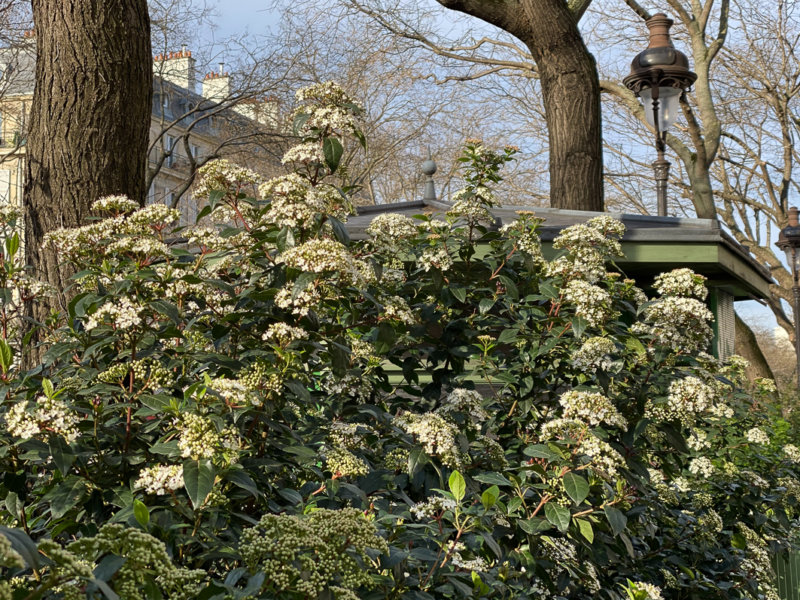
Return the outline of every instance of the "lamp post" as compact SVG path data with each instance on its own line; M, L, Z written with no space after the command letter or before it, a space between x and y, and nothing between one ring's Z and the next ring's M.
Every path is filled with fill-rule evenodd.
M788 225L780 231L779 238L776 245L785 252L788 264L791 270L793 283L792 287L793 293L793 315L795 334L795 342L797 378L797 386L800 391L800 263L800 225L798 221L799 210L795 207L789 208Z
M655 174L659 216L667 216L667 185L670 163L664 158L666 131L674 123L679 109L680 98L691 86L698 76L690 71L687 57L681 52L675 49L670 38L669 30L673 23L664 13L657 13L646 21L650 34L649 46L635 57L631 65L631 72L623 81L624 85L642 99L647 121L655 129L655 142L657 153L657 160L652 164Z

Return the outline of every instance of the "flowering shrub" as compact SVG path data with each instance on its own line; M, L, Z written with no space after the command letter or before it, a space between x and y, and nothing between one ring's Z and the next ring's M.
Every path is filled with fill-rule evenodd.
M181 232L191 245L174 241L175 212L106 200L107 219L50 237L77 269L77 293L41 367L25 374L8 364L0 416L0 501L0 593L6 597L239 598L522 598L640 600L707 598L750 599L776 598L768 555L786 547L800 501L797 440L775 431L763 408L769 385L763 381L752 396L743 387L741 364L723 365L705 353L710 337L702 277L683 271L660 277L654 300L606 265L620 253L621 223L603 216L565 230L554 245L564 251L553 262L543 259L536 229L540 221L528 212L496 232L482 215L495 200L490 189L513 149L495 153L472 141L464 154L467 184L458 210L442 219L387 216L374 221L365 242L352 243L341 225L349 206L347 192L332 185L345 138L357 133L357 106L332 83L302 91L295 122L302 147L286 154L296 172L270 181L224 163L210 164L199 190L208 197L211 222Z

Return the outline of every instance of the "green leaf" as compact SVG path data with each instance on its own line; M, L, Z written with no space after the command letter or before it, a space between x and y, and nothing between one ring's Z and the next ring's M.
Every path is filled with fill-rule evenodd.
M588 482L582 477L573 472L569 472L564 475L563 480L565 490L569 497L577 504L579 504L588 496L590 488Z
M546 519L535 517L525 520L524 518L517 521L518 525L528 534L535 535L551 528L552 524Z
M527 446L523 451L524 454L535 458L542 458L550 462L560 459L559 455L551 450L548 446L541 444Z
M62 517L80 501L84 497L86 490L86 483L82 478L72 475L65 479L44 496L44 500L49 501L51 515L54 519L58 519Z
M584 319L580 317L576 316L571 321L572 330L575 338L581 338L585 331L588 326L588 322Z
M449 478L449 488L458 503L464 498L466 490L466 485L463 476L457 471L453 471Z
M21 529L11 528L0 526L0 535L4 535L9 541L14 550L19 553L29 568L38 569L40 564L38 550L35 542Z
M52 437L49 443L49 448L54 464L65 478L76 459L69 446L63 438L57 437Z
M336 171L339 165L343 152L343 148L341 142L337 139L333 137L326 137L323 142L323 153L326 163L332 174Z
M586 520L582 519L575 519L579 527L580 531L583 536L590 544L593 543L594 538L594 534L592 526L590 522Z
M159 313L169 318L173 323L178 324L181 320L179 311L177 306L165 300L156 300L150 303L151 307L155 309Z
M629 350L633 351L639 355L642 356L646 354L646 349L640 340L634 337L631 337L626 340L626 346Z
M571 514L568 508L559 505L552 502L550 502L545 505L545 515L548 521L558 528L562 533L567 531L571 518Z
M48 398L52 398L54 394L54 387L52 383L49 379L45 378L42 381L42 387L44 395Z
M429 462L429 458L421 448L416 448L410 452L408 462L408 471L409 477L413 478L422 467Z
M611 506L605 506L603 509L614 534L617 535L624 530L627 524L627 517L619 510Z
M554 299L559 297L559 292L557 288L550 283L546 281L539 281L539 290L540 294L550 299Z
M340 378L345 376L350 363L350 352L343 337L339 337L329 345L329 351L331 359L331 367L334 375Z
M7 255L10 259L15 256L20 246L20 239L19 235L16 231L12 236L6 239L6 245Z
M464 303L466 300L467 290L462 287L451 287L449 289L454 298L460 302Z
M512 485L512 482L500 473L496 472L487 472L474 476L475 480L489 485L504 486L508 486Z
M488 313L495 304L495 300L492 298L482 298L479 303L479 310L480 314L484 314Z
M142 527L146 527L150 520L150 516L149 511L147 507L141 500L135 499L133 503L133 510L134 516L136 520Z
M185 462L183 466L184 486L195 509L199 508L213 489L215 474L212 463L208 460L202 461L190 460Z
M328 215L327 220L330 225L337 240L342 244L346 246L350 246L351 240L349 234L344 224L339 220L334 217Z
M519 332L517 329L505 329L498 338L498 343L509 343L513 342L517 339Z
M256 497L262 495L255 482L241 467L237 468L232 468L224 474L224 479L249 492Z
M3 374L7 374L9 370L13 363L13 350L8 342L4 339L0 339L0 368Z
M498 486L494 485L483 492L481 496L481 501L485 509L487 510L496 504L496 503L499 498L500 492Z

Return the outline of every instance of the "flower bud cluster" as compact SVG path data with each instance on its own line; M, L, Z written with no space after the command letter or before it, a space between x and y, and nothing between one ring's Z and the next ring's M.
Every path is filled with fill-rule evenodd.
M375 527L358 509L345 508L338 510L317 510L307 515L265 515L256 526L243 531L239 548L245 563L251 572L261 571L268 575L260 591L270 597L304 597L315 598L333 586L353 591L363 587L368 589L373 587L372 574L366 566L372 564L366 553L367 548L388 553L388 544L379 536Z
M13 568L24 568L26 565L21 555L15 550L14 550L10 541L4 534L0 533L0 567Z
M122 298L107 302L98 308L84 323L84 328L88 331L95 329L107 321L114 329L121 330L127 330L142 324L143 322L142 316L143 307L134 303L127 297Z
M294 327L282 322L270 324L267 330L262 336L262 340L272 343L280 347L285 347L295 340L303 340L308 338L308 332L303 329L298 327Z

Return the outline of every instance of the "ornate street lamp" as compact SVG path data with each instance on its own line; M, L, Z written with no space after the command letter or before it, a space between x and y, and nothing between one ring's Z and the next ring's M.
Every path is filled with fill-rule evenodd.
M800 285L799 281L800 273L800 225L798 221L799 210L795 207L789 208L788 225L780 231L779 239L776 245L785 252L787 260L793 279L792 289L794 298L793 313L795 332L795 348L797 361L796 365L797 373L797 386L800 391Z
M696 74L690 71L687 57L681 52L675 49L670 38L669 30L673 23L664 13L657 13L646 21L650 34L649 46L635 57L631 66L631 72L622 82L642 100L647 121L655 130L655 136L658 158L653 164L655 175L658 203L658 216L666 216L667 206L667 185L670 163L664 157L666 132L677 116L680 98L691 86L697 78Z

